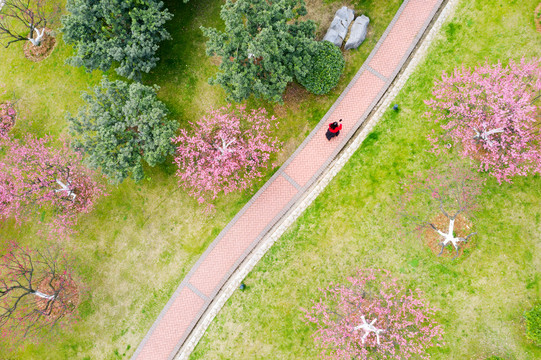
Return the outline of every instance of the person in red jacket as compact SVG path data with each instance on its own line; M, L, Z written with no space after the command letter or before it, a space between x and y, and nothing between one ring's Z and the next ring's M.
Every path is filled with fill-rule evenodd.
M342 130L342 125L335 121L335 122L329 124L329 127L326 134L326 138L330 141L333 137L335 137L339 135L341 128ZM338 121L340 122L343 120L341 119Z

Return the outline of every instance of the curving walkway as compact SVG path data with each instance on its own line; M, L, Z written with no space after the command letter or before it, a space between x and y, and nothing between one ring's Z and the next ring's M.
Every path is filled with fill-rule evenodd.
M263 186L222 231L200 258L179 286L133 355L132 360L158 360L173 359L212 303L224 285L239 266L245 260L264 237L301 198L338 154L363 123L387 90L408 59L444 0L405 0L372 52L352 81L317 126L294 153L267 183ZM342 118L343 128L338 138L327 141L325 135L327 124Z

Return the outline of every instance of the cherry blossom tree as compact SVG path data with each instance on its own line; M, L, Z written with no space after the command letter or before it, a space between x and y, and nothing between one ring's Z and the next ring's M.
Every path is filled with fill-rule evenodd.
M14 107L14 104L10 102L7 102L0 104L0 138L5 138L10 130L14 126L17 113Z
M172 140L177 146L175 162L178 166L177 174L180 179L180 185L188 189L189 193L202 204L214 199L222 192L226 194L235 191L240 191L250 187L254 180L263 176L262 169L267 168L271 154L277 152L282 145L276 138L271 136L271 130L277 126L274 117L267 117L265 109L247 111L243 105L232 110L230 105L211 112L196 123L191 123L194 132L190 134L182 128L179 136Z
M66 324L75 317L79 296L78 286L72 277L72 271L67 256L57 247L51 247L44 250L34 250L11 243L5 254L0 260L0 334L16 340L20 340L40 332L45 329L50 330L61 324Z
M17 116L17 112L15 109L15 105L16 101L5 101L2 103L0 103L0 140L6 137L8 133L14 125ZM6 94L8 90L2 90L6 86L0 82L0 97ZM1 4L3 0L0 0L0 4Z
M426 102L431 109L427 114L428 118L440 124L445 133L441 136L429 138L434 144L437 153L444 143L451 147L450 142L460 145L462 156L480 160L480 170L489 172L500 182L511 182L511 178L517 175L526 176L530 173L541 173L541 134L539 130L540 121L538 104L541 93L541 58L527 60L523 58L519 64L510 59L509 65L504 67L500 62L492 65L487 63L472 70L466 68L456 69L452 75L448 75L444 72L441 80L436 81L433 93L434 98Z
M47 18L43 10L44 4L44 0L0 0L0 40L6 48L12 43L20 41L30 41L35 46L39 46L44 37ZM24 29L24 31L19 31L19 29Z
M432 318L435 311L422 296L419 290L412 291L403 287L385 270L366 269L357 271L356 276L348 278L348 284L331 283L326 289L320 289L322 296L309 310L302 309L305 313L305 323L317 325L313 337L317 345L321 349L321 357L328 359L407 359L412 357L429 358L426 350L432 346L441 346L443 330Z
M49 227L60 232L67 230L68 233L77 220L77 214L90 212L96 199L104 193L103 186L92 179L92 173L82 165L82 159L80 154L72 152L66 144L59 149L48 146L49 138L39 138L29 135L23 141L16 139L4 139L2 146L6 150L5 155L0 161L0 217L14 217L17 221L34 219L31 215L44 210L53 209L54 215Z
M449 164L444 171L433 169L418 173L401 183L402 195L397 199L398 213L406 228L412 226L416 230L420 231L426 229L436 232L441 238L440 244L441 250L438 256L442 254L445 247L452 246L456 251L455 259L458 255L461 243L466 243L475 232L462 236L457 235L455 231L455 222L459 215L465 215L472 214L478 207L477 198L482 190L483 182L476 173L464 166ZM446 228L438 225L437 216L443 216L448 223Z

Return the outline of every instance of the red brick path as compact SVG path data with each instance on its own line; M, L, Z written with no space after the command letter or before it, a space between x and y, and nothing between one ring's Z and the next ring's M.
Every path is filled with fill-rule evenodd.
M202 256L180 285L136 351L132 359L143 360L163 360L173 358L224 283L265 234L301 196L333 159L363 122L394 79L444 0L405 0L395 17L365 63L355 77L318 125L292 156L237 215L219 235ZM327 142L325 136L327 124L342 118L343 128L339 137Z

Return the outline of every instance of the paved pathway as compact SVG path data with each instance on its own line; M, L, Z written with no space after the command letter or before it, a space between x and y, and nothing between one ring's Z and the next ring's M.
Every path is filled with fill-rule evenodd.
M317 126L296 151L277 172L252 198L218 236L201 257L177 289L133 355L133 360L161 360L173 359L222 287L237 268L265 235L300 198L336 156L362 124L386 91L408 58L444 0L405 0L379 42L352 81ZM328 142L325 137L327 123L343 118L341 135Z

